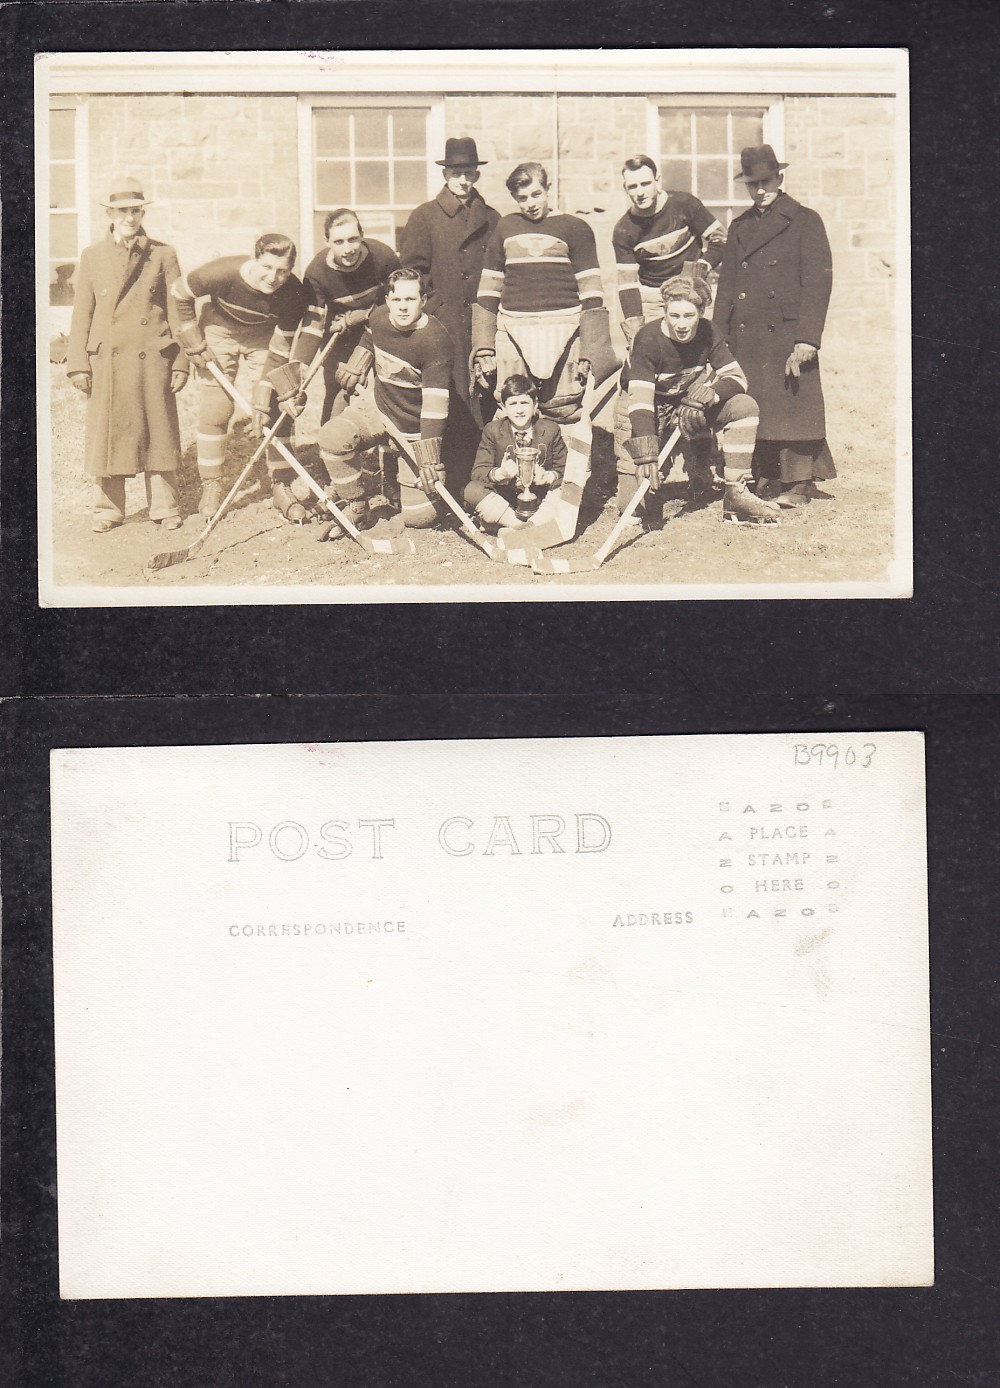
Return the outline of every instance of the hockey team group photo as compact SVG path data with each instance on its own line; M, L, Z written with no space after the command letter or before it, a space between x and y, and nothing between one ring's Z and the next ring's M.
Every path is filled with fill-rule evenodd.
M294 600L396 600L426 590L431 598L603 594L609 585L676 594L880 593L905 582L907 451L898 275L899 58L873 50L868 72L823 51L792 51L780 70L749 77L722 51L698 92L639 90L667 77L668 54L599 55L605 70L567 72L548 55L481 55L468 91L417 54L363 54L316 71L289 53L249 95L225 55L205 55L176 86L170 55L151 56L145 80L84 55L51 60L47 97L48 271L39 347L50 450L39 462L41 576L56 594L137 588L143 601ZM723 90L762 82L782 91Z

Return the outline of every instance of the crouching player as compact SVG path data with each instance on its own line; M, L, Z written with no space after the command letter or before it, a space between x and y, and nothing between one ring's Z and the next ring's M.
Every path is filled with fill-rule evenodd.
M197 457L201 489L199 513L212 517L223 499L222 477L229 425L235 407L231 398L206 368L210 360L234 383L242 358L254 373L252 430L258 439L273 416L274 391L266 373L288 361L291 344L307 303L302 283L292 274L297 250L285 235L269 232L258 239L251 259L236 255L212 261L177 279L171 289L180 322L178 337L188 357L199 369ZM271 478L273 503L287 519L301 520L306 514L289 489L294 473L272 444L267 451L267 464ZM286 416L278 433L283 439L291 436L292 420ZM208 297L199 321L195 301Z
M506 378L500 392L501 414L485 426L464 495L465 502L489 531L520 526L529 518L534 522L544 520L557 503L567 457L566 447L559 425L539 415L537 386L530 377L517 373ZM520 470L518 454L531 468L530 476Z
M453 356L451 337L439 321L426 313L426 297L418 271L403 268L388 275L386 303L373 309L360 341L345 366L359 386L374 371L374 408L368 399L355 399L344 411L331 417L321 428L318 439L321 456L330 479L330 496L345 509L359 530L370 523L365 474L359 456L379 443L395 441L385 422L389 421L407 442L416 470L405 456L399 458L400 507L405 526L424 529L434 525L444 509L435 491L436 482L445 482L445 470L441 463L441 444L448 413Z
M746 378L717 329L701 317L711 299L708 285L699 278L678 276L663 284L664 318L641 327L634 337L628 368L628 411L630 436L624 443L632 464L619 457L619 506L626 506L640 481L649 480L651 501L646 518L653 521L663 505L656 495L662 484L657 458L660 445L675 428L680 429L691 503L709 500L714 493L713 438L718 440L724 466L724 519L755 524L776 519L779 509L748 491L758 420L757 404L747 393Z

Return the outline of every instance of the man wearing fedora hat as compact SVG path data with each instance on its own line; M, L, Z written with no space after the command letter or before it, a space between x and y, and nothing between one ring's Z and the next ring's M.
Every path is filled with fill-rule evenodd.
M442 169L444 184L433 200L414 208L402 233L400 255L403 265L420 271L428 290L428 308L448 330L455 347L454 384L459 397L467 401L471 398L468 365L471 352L471 317L478 290L486 246L501 214L486 203L475 187L480 169L488 161L480 160L475 139L463 135L446 139L444 158L434 161ZM478 414L479 401L472 404Z
M175 479L181 456L176 396L188 379L188 362L178 345L179 320L167 290L180 273L175 249L146 235L142 214L150 204L137 178L118 179L103 206L110 219L109 231L103 240L84 249L81 255L67 353L67 371L72 384L88 398L84 468L95 484L92 529L105 534L124 522L126 477L144 473L150 519L171 530L181 525Z
M749 391L761 411L753 464L759 493L787 507L805 505L817 495L815 481L837 476L826 438L825 411L818 356L832 287L832 257L820 215L791 198L782 187L784 168L770 145L742 149L740 171L734 176L744 182L754 205L733 220L724 250L713 320L728 341L747 378Z

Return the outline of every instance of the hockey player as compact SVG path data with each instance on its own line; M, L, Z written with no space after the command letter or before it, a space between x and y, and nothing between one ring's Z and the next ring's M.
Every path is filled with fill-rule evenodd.
M703 274L719 265L727 235L720 224L696 196L687 192L664 192L655 162L646 154L628 158L622 168L623 186L632 206L616 224L612 234L618 277L618 290L624 329L629 345L643 323L659 319L664 313L659 291L664 283L681 272L685 262L695 262Z
M389 420L410 444L416 471L406 457L399 458L400 501L403 523L412 528L432 527L442 514L434 483L446 480L441 460L441 441L447 419L453 356L451 337L439 321L426 313L426 296L418 271L402 268L388 275L386 303L374 308L359 343L345 365L359 386L373 370L375 410L366 399L357 400L323 424L319 434L320 454L329 475L331 497L345 508L356 526L363 528L370 523L366 486L358 455L380 442L392 441L382 416Z
M547 171L539 163L518 164L505 182L519 209L501 218L487 246L477 302L473 309L473 370L482 387L492 389L512 374L531 374L539 384L539 403L542 416L563 424L579 421L585 381L590 370L601 383L619 366L612 348L593 231L583 219L551 209Z
M653 501L647 509L647 519L654 521L663 504L656 495L662 486L657 460L660 443L676 426L682 434L682 449L690 481L690 500L695 503L710 499L714 491L714 474L711 462L713 435L717 436L724 463L724 518L739 522L760 523L776 519L778 507L753 495L748 489L758 418L756 402L746 393L746 379L725 340L702 315L710 300L709 286L699 278L676 277L662 287L663 319L642 326L635 335L629 362L628 400L631 435L625 446L632 459L631 476L620 461L619 504L627 502L639 481L648 480Z
M222 474L233 401L206 369L212 359L231 381L235 381L241 359L247 363L255 377L252 400L254 434L259 438L272 415L274 391L266 372L286 362L305 307L305 293L301 282L292 274L296 252L290 237L270 232L257 239L252 258L232 256L214 260L175 280L172 289L180 322L179 339L188 357L199 369L199 397L197 431L197 455L201 489L199 513L213 516L222 501ZM294 475L276 450L269 447L267 459L274 505L289 519L303 519L305 512L288 487ZM290 417L279 432L286 438L291 434ZM207 298L199 319L195 301Z
M530 495L542 494L540 502L531 512L531 520L537 524L547 518L557 502L567 458L566 446L558 425L551 420L538 417L538 390L530 377L516 373L505 380L500 391L501 413L485 426L473 466L471 478L464 492L465 501L488 529L513 528L524 523L515 506L520 486ZM520 476L518 452L529 460L530 476Z
M325 394L321 414L321 424L345 408L358 379L346 366L364 333L371 310L385 299L385 283L392 271L400 268L400 261L394 250L378 240L365 237L358 213L344 207L327 213L323 223L326 248L311 261L303 278L309 302L291 360L307 368L325 339L336 333L338 340L323 363ZM282 406L287 413L299 414L305 403L304 397L294 397Z

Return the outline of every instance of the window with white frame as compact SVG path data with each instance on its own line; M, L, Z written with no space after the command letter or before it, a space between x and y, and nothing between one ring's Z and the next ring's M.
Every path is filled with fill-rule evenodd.
M438 141L436 105L425 98L369 99L354 97L336 101L314 99L307 101L310 205L302 224L311 228L313 253L324 244L323 221L327 212L342 205L357 210L367 234L398 249L400 233L413 209L432 195L429 170Z
M741 148L771 143L780 154L782 142L781 98L720 95L709 97L680 96L654 99L653 134L664 189L692 192L712 211L724 227L751 202L742 183L732 176L739 169Z
M77 151L79 136L80 112L75 104L53 104L49 117L49 299L51 307L71 306L73 299L72 278L77 267L79 252L78 162Z

